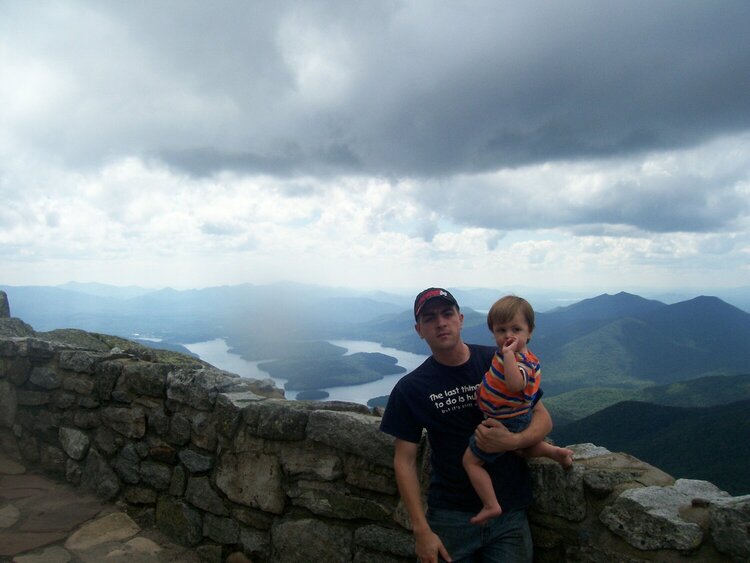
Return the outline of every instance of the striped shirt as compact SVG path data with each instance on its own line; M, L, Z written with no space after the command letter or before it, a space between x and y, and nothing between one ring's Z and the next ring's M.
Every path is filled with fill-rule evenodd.
M514 417L529 412L535 402L534 400L539 391L541 380L541 368L539 359L529 350L525 353L515 353L516 361L525 381L525 386L520 392L512 393L507 388L505 380L503 360L501 353L495 352L490 369L486 372L477 394L477 400L480 408L487 417L501 419Z

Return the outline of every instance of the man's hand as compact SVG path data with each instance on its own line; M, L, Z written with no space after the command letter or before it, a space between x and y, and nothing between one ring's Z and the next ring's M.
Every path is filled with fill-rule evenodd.
M451 558L439 537L429 528L421 532L414 531L415 543L415 550L419 563L439 563L438 554L446 561L451 562Z
M494 419L486 419L475 429L475 435L478 447L482 450L491 453L495 453L519 449L519 445L518 434L512 433L500 422Z

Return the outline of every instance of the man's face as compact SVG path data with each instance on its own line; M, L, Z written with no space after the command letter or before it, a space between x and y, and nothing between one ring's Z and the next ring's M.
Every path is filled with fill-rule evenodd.
M455 306L442 299L433 299L422 308L415 328L420 337L424 339L433 352L451 350L460 343L460 333L463 321L463 315L457 310Z

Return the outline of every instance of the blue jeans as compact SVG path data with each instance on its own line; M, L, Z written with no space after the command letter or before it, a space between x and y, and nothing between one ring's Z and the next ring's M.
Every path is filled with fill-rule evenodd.
M451 510L430 508L426 517L433 532L439 536L454 563L531 563L533 554L533 548L530 530L525 509L505 512L483 525L472 525L468 520L476 514Z

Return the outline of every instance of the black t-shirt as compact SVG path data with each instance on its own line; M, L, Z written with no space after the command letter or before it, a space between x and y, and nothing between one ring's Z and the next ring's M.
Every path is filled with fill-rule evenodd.
M484 374L490 365L495 349L487 346L469 345L470 359L460 366L446 366L439 363L431 356L420 366L400 380L391 392L380 427L381 431L409 442L419 443L424 428L427 432L432 451L431 458L432 472L427 504L432 507L475 512L481 508L481 503L474 490L462 465L462 458L470 437L483 417L475 401L476 392ZM493 463L484 465L492 477L497 498L504 510L522 509L530 505L532 498L530 475L524 459L510 452Z

